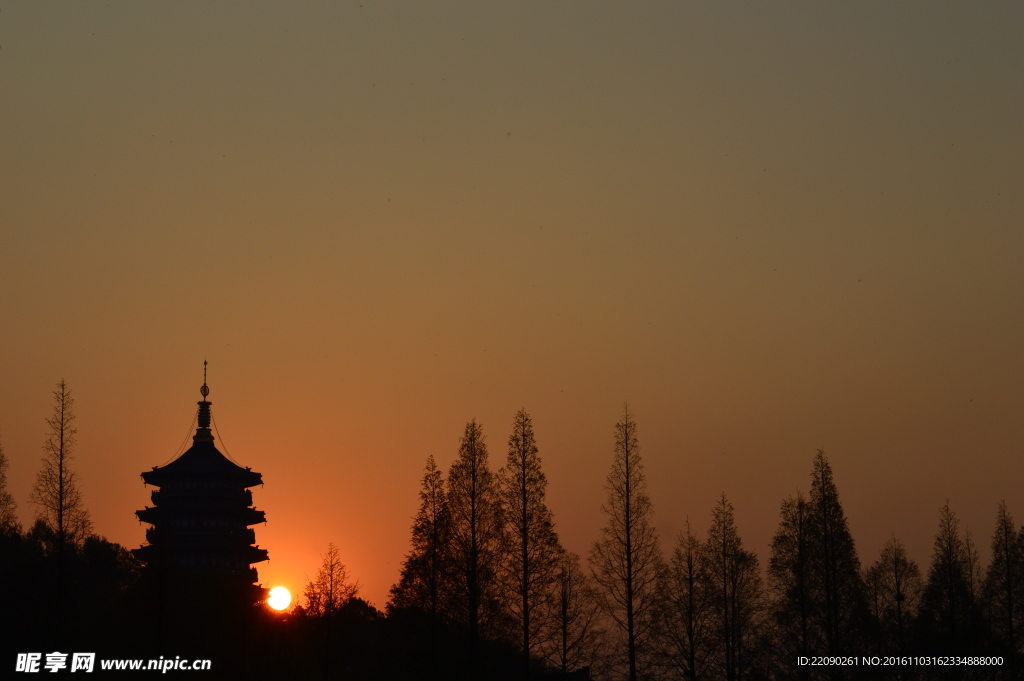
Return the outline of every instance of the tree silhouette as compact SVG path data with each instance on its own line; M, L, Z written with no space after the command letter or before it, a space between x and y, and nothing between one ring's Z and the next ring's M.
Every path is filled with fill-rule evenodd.
M597 602L591 578L581 569L579 555L564 551L559 556L556 567L552 635L544 644L547 651L546 660L564 675L581 667L593 667L597 660L601 631L599 627Z
M869 607L878 624L882 638L882 652L887 654L904 655L909 654L911 626L920 606L923 589L923 581L920 570L916 562L908 558L905 547L901 541L893 537L884 544L880 558L866 571L865 580L867 585Z
M708 595L713 622L714 642L712 660L720 678L732 681L746 678L752 665L752 656L762 601L763 589L756 555L743 549L741 540L735 527L733 507L723 492L713 512L712 524L708 532L703 554L708 582Z
M433 457L429 455L422 479L420 493L420 506L413 523L411 542L412 547L402 566L399 582L392 587L387 610L390 616L405 610L415 610L426 615L426 619L414 617L412 621L419 624L411 629L416 643L423 643L427 647L418 655L412 654L413 658L425 665L420 674L433 679L440 678L440 653L443 627L449 616L451 550L450 539L450 516L443 477Z
M16 502L8 489L7 480L7 472L9 463L0 440L0 534L15 534L20 533L21 528L16 512Z
M324 679L331 679L335 677L338 660L337 650L343 642L338 641L339 635L344 628L339 620L346 606L356 598L359 588L358 582L351 581L346 568L341 561L339 551L333 543L329 543L327 552L322 555L322 564L315 578L308 582L304 591L304 605L302 613L310 619L314 629L319 635L313 638Z
M333 543L329 543L328 550L322 557L321 567L315 578L308 583L304 591L305 604L304 609L309 616L331 618L350 600L358 594L359 586L358 581L350 581L347 569L341 561L339 551Z
M959 520L947 502L940 510L939 529L934 542L933 554L920 612L920 624L926 648L929 652L939 652L963 654L976 651L978 644L978 620L977 605L972 586L974 582L973 574L975 561L972 557L966 534L961 532Z
M1020 664L1020 654L1024 628L1024 533L1018 532L1006 507L1005 501L1001 501L998 508L996 526L992 541L992 557L985 580L983 594L989 621L999 646L1001 654L1005 656L1010 678L1016 678Z
M825 649L822 654L834 655L857 652L867 616L866 602L860 572L860 564L829 464L822 450L818 450L813 464L810 500L811 521L810 525L811 569L814 603L813 613L818 614ZM830 679L847 676L847 670L829 666Z
M690 524L687 519L685 532L681 532L667 568L663 609L659 618L662 624L661 653L662 660L660 666L667 668L673 677L694 681L707 677L714 636L710 584L704 546L692 532Z
M790 662L800 656L807 656L820 649L819 630L813 626L814 590L811 562L812 551L812 510L806 498L798 493L782 501L780 524L771 544L768 572L768 582L771 604L774 645L783 670L791 670L796 678L807 679L810 675L810 668L805 665L794 667Z
M433 456L429 456L421 483L420 506L413 524L411 541L412 549L403 563L400 580L391 590L390 608L417 607L434 618L442 618L445 583L449 559L450 517L442 473L438 468Z
M459 454L448 473L448 504L451 521L452 560L450 574L452 578L452 610L454 620L465 627L469 635L471 676L476 674L479 662L479 644L481 637L499 637L503 623L496 578L502 556L502 516L497 482L489 468L487 451L481 426L474 420L467 423L460 445Z
M524 408L515 415L511 434L509 438L506 464L499 477L503 505L505 538L508 559L500 573L508 594L508 608L518 633L522 649L523 679L529 678L532 653L549 631L550 617L553 613L554 582L561 548L553 525L552 514L545 501L547 479L541 468L531 420Z
M632 681L644 676L650 664L655 633L655 613L659 589L658 578L663 562L652 521L652 505L646 491L646 483L639 451L636 423L626 407L623 419L615 425L614 457L605 487L608 497L602 509L608 522L590 551L594 577L599 586L599 602L624 640L627 666L627 678Z
M65 381L61 379L53 393L54 400L51 417L45 421L51 429L43 448L46 453L30 499L38 508L38 517L43 520L54 534L58 553L62 555L68 545L79 546L91 531L91 521L83 503L77 481L77 475L70 466L77 430L71 426L76 418L73 409L74 401L71 390Z

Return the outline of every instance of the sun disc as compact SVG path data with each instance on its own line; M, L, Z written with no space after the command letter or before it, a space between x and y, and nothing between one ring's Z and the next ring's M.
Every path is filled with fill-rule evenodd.
M266 603L273 609L278 610L285 610L291 603L292 598L288 589L282 586L278 586L271 589Z

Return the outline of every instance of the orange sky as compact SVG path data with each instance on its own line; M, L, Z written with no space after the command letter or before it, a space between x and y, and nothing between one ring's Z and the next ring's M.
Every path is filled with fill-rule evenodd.
M927 565L939 508L947 499L986 550L1000 498L1024 521L1024 358L1024 130L1024 7L1013 3L875 2L809 7L801 3L434 3L5 3L0 10L0 342L0 434L11 463L9 480L26 524L53 386L66 377L78 400L78 469L97 532L133 548L144 539L134 513L149 500L138 473L168 461L187 435L207 358L214 415L228 453L265 477L254 498L269 520L256 534L272 561L259 566L262 582L299 590L332 540L369 600L382 607L405 552L423 464L430 453L447 470L467 419L482 422L495 468L502 462L513 413L522 406L532 414L562 542L584 555L597 535L614 424L626 399L636 414L659 532L666 550L687 516L702 532L723 489L735 503L741 536L766 561L782 496L807 487L814 449L828 453L863 561L870 563L893 532Z

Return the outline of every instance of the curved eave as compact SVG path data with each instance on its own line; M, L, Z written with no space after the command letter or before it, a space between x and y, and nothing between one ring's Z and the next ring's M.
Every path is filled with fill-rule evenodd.
M158 548L152 545L144 545L129 551L138 560L149 563L154 561L157 558Z
M191 509L184 510L178 509L170 509L160 506L154 506L136 511L136 515L140 521L153 525L157 525L170 518L195 515L195 511ZM254 525L266 522L265 511L249 507L217 513L218 516L232 518L246 526Z
M148 471L141 474L144 483L157 487L162 487L171 482L197 478L206 480L215 479L222 479L234 482L244 489L264 484L260 473L241 469L241 472L210 472L175 470L168 471L166 466Z
M256 486L262 484L262 477L260 473L242 467L227 459L214 445L212 441L196 440L190 448L178 458L165 466L154 468L141 474L145 483L159 487L173 481L195 478L231 480L244 488Z
M166 552L162 551L157 547L153 545L144 545L130 551L130 552L136 559L146 563L152 563L161 559ZM253 564L269 560L269 555L267 550L254 546L251 546L242 548L242 553L247 564Z

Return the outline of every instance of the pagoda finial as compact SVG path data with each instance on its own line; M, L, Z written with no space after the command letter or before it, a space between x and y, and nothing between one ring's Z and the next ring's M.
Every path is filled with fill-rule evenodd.
M209 389L207 385L207 366L208 362L204 358L204 381L202 386L200 389L201 394L205 400L209 393Z
M211 419L210 402L206 399L209 394L209 389L206 376L207 372L207 362L204 358L204 382L200 389L200 392L203 398L198 404L199 408L197 420L198 429L194 437L194 441L202 440L213 441L213 437L210 430Z

